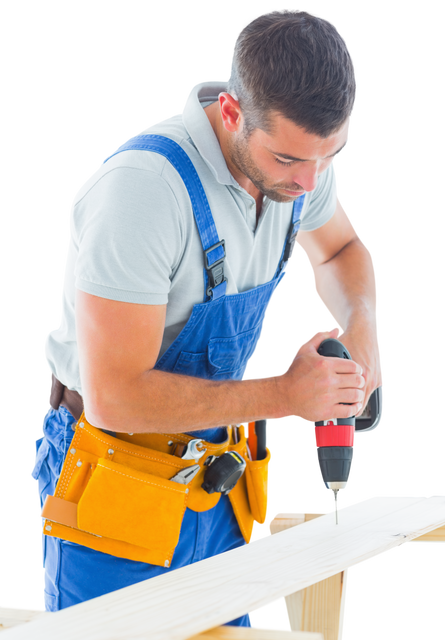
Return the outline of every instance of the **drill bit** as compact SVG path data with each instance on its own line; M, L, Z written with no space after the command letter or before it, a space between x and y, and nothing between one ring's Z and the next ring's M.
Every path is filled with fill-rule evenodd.
M332 490L334 491L331 491L332 504L334 505L335 515L335 523L338 524L338 508L340 505L340 491Z

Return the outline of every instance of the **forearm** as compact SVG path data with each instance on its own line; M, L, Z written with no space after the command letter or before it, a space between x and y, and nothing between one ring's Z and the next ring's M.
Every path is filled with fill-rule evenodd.
M214 381L164 372L153 369L145 373L130 384L117 380L115 386L102 390L93 400L84 395L87 419L97 427L119 432L151 432L174 433L216 427L229 424L237 424L264 418L278 418L286 415L285 400L280 394L278 378L240 381Z
M345 332L352 326L360 325L370 331L376 332L376 300L374 272L370 253L357 237L350 242L336 255L328 261L314 268L317 291L325 304Z

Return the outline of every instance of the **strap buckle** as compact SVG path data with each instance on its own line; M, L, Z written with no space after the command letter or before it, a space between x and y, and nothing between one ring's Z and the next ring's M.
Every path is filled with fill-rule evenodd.
M212 292L214 288L228 280L224 276L224 261L226 256L225 247L225 240L223 239L204 251L204 260L209 284L206 290L206 295L212 298ZM218 248L218 247L222 247L224 255L219 259L215 261L212 265L209 265L209 253Z
M289 260L292 261L297 253L297 243L296 239L298 234L299 226L298 224L297 229L293 235L289 238L289 242L286 244L286 248L284 254L283 261L286 262Z
M291 220L288 233L292 234L291 235L288 241L284 250L283 260L281 262L280 268L284 269L285 266L287 270L290 264L294 258L297 251L297 236L300 229L300 220L296 220L295 225Z

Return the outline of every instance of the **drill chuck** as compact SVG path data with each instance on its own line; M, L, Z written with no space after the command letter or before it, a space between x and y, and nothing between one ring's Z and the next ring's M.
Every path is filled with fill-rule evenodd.
M344 482L331 482L325 483L328 489L330 489L334 491L334 493L338 493L339 488L340 489L344 489L346 486L346 481Z

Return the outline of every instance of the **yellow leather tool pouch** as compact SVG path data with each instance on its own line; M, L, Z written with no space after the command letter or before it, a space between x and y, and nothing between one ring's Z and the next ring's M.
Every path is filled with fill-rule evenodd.
M66 456L54 496L48 496L42 512L45 534L83 545L116 556L162 566L170 566L174 551L178 542L182 521L193 484L185 485L169 480L180 471L195 464L195 460L184 460L168 453L170 439L174 440L175 436L154 436L155 444L161 451L134 444L109 435L89 424L82 415L76 427L76 431ZM209 496L209 504L213 506L214 497ZM178 434L180 441L184 438L183 434Z
M238 428L240 439L236 444L231 441L216 444L203 442L206 452L199 461L201 469L187 486L169 480L180 471L195 464L195 460L185 460L170 454L172 442L186 443L194 438L183 434L120 434L114 437L90 425L82 414L76 426L75 434L68 450L54 496L48 496L41 514L45 518L44 534L79 544L115 556L166 567L170 566L179 537L183 517L187 507L195 511L203 511L213 508L222 494L208 494L201 487L205 471L204 462L209 455L219 456L229 449L239 452L254 470L246 471L228 495L245 541L249 542L253 526L253 518L264 522L267 488L267 465L270 455L263 461L249 462L247 454L246 440L243 427Z
M77 521L79 528L112 539L122 541L160 553L163 565L168 558L170 550L174 549L179 539L180 528L186 505L187 486L175 483L157 476L132 469L103 458L99 458L93 474L78 504Z

